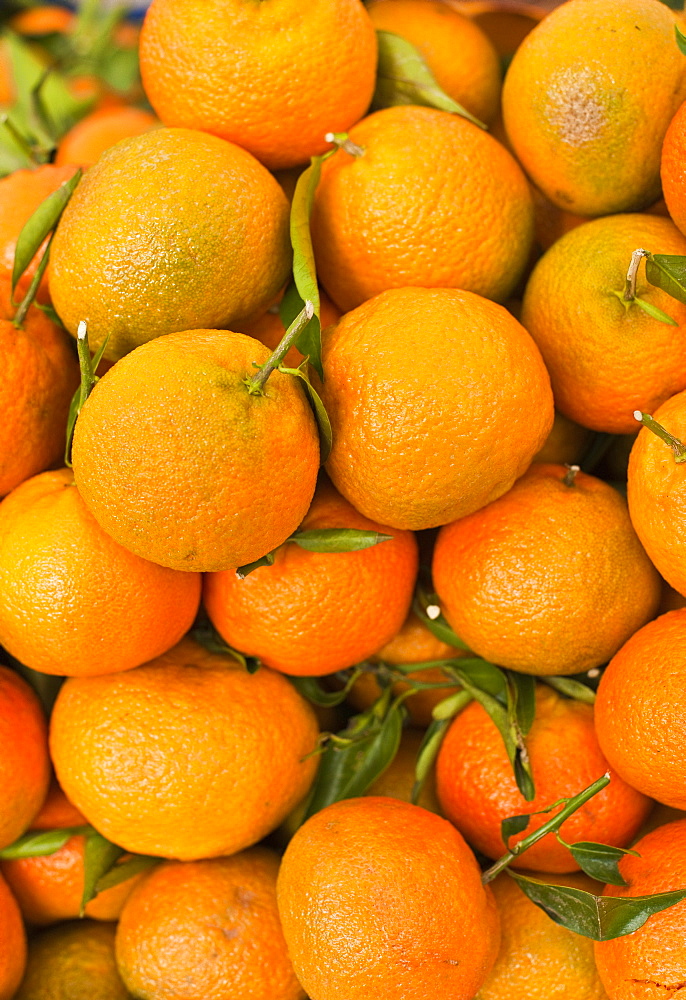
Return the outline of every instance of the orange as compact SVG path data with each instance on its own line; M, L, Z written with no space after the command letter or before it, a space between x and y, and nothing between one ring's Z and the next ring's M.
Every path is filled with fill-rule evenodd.
M521 321L538 345L551 377L556 406L573 421L600 432L627 434L636 431L635 409L650 413L673 394L686 388L686 366L682 365L686 344L686 306L648 282L642 264L635 295L663 311L679 325L673 326L649 316L638 304L624 301L625 277L634 250L643 247L658 253L686 255L686 239L668 219L644 214L627 214L594 220L576 228L557 241L535 266L525 291Z
M276 899L276 882L279 865L278 855L263 847L255 847L229 857L184 863L171 861L158 866L135 890L126 905L117 930L116 945L117 964L125 984L134 996L144 996L150 1000L218 1000L222 997L250 1000L304 1000L305 995L295 976L280 925Z
M662 148L660 172L661 176L663 195L670 215L675 224L682 232L686 232L686 177L683 164L686 151L686 102L684 102L676 112L666 132Z
M686 977L686 953L684 949L686 934L686 901L682 901L652 916L641 928L628 935L595 944L595 959L600 977L612 1000L653 1000L657 997L673 998L683 994ZM635 848L641 857L627 856L620 862L620 872L629 883L628 887L607 886L604 894L621 897L632 897L686 888L686 820L661 826L637 842Z
M324 382L320 391L333 425L333 446L326 468L337 489L364 515L383 524L416 530L441 525L474 511L507 491L527 467L551 430L553 411L549 380L537 349L523 327L501 307L470 292L451 289L404 288L387 291L346 315L323 335Z
M486 978L499 948L499 922L491 892L481 885L480 872L474 856L455 829L443 819L417 806L386 797L365 797L336 802L311 817L295 834L284 854L277 884L279 911L288 948L297 976L309 995L317 1000L353 1000L439 997L454 1000L470 1000Z
M268 307L288 277L291 257L288 228L288 201L275 179L251 155L231 143L197 131L159 128L117 143L89 169L68 204L56 230L51 252L50 293L59 316L74 336L81 321L88 323L90 347L95 350L109 334L107 356L115 360L135 347L162 334L195 328L228 326Z
M686 698L683 693L686 674L686 658L682 651L686 627L686 609L681 608L663 615L648 624L629 639L611 661L601 679L596 704L596 728L599 741L605 755L626 781L661 802L679 809L686 809L686 766L682 746L682 735L686 719Z
M3 790L0 805L0 848L7 846L24 833L39 810L47 794L50 778L46 720L41 704L31 688L17 673L0 664L0 786Z
M47 794L39 813L31 820L31 829L38 831L47 831L59 828L74 826L87 825L86 819L67 798L53 774L50 783Z
M0 951L0 1000L13 1000L26 966L27 943L24 926L18 906L4 879L0 875L0 940L2 944Z
M462 117L426 107L396 106L373 113L349 131L351 140L364 151L359 156L340 150L325 162L315 196L312 217L312 237L319 278L333 300L344 313L387 289L413 286L462 288L501 302L513 291L527 263L533 237L533 210L530 192L522 170L509 152L487 133Z
M415 781L415 767L423 736L418 729L407 728L403 730L398 749L392 761L366 792L365 796L381 796L395 798L410 803ZM435 768L431 767L422 788L417 804L429 811L440 814L440 807L436 794Z
M556 6L559 0L497 0L445 0L451 8L460 11L474 21L493 43L500 57L511 57L526 36L546 14L546 9Z
M686 95L686 75L674 35L678 14L656 0L570 0L547 15L521 43L506 74L502 96L504 121L509 139L519 160L533 181L555 205L577 214L593 216L644 209L660 195L660 147L670 121ZM647 89L642 82L649 77L653 83Z
M433 580L445 614L456 633L481 657L506 667L532 674L572 674L600 666L638 629L656 613L661 594L661 579L637 539L622 494L601 480L580 472L568 474L563 466L534 463L509 492L486 507L441 529L437 540L432 570Z
M39 5L21 10L10 19L9 26L18 33L31 36L37 36L55 33L67 33L73 31L76 15L60 6L48 4L39 4Z
M372 0L367 9L375 28L402 36L420 51L440 87L451 97L484 123L490 124L498 112L501 84L501 71L497 52L489 39L475 22L440 0Z
M130 994L126 990L117 972L114 949L116 925L97 922L87 919L64 923L33 936L30 942L26 972L21 987L14 1000L130 1000Z
M592 941L557 924L540 908L529 899L512 878L503 872L490 884L501 916L502 937L501 946L494 968L474 1000L608 1000L596 970ZM572 874L555 881L599 896L602 886L583 874ZM549 881L550 876L530 872L533 878Z
M536 242L543 251L547 250L559 239L568 232L580 225L589 221L589 217L575 214L564 210L549 200L533 183L531 189L534 205L535 233Z
M45 198L73 176L76 169L74 165L58 165L46 164L30 170L24 169L15 171L0 180L0 274L10 279L13 267L16 243L22 228ZM21 287L26 291L45 249L46 239L22 278ZM41 290L47 290L47 278L44 274L41 283ZM41 294L41 298L45 298L45 294Z
M318 437L312 412L296 378L274 371L260 394L249 395L246 383L271 354L254 339L238 333L196 329L151 341L115 365L97 384L77 419L73 445L73 466L77 488L98 522L115 540L134 553L173 569L207 571L231 569L258 559L284 542L305 517L315 488L319 457Z
M179 572L161 567L122 548L101 529L76 490L72 470L64 469L46 472L21 484L0 505L0 642L17 659L36 670L52 674L75 676L115 672L137 666L174 646L192 626L199 606L201 583L199 574Z
M155 116L148 112L134 107L124 106L96 110L87 115L78 122L61 138L56 151L55 161L56 165L69 164L89 166L95 163L103 152L123 139L139 135L160 124Z
M374 28L359 0L312 0L305 6L298 0L267 0L257 5L236 0L207 0L200 9L194 0L155 0L148 9L141 36L140 55L143 82L149 101L164 124L202 129L243 146L271 169L293 166L327 150L326 133L345 131L366 113L374 91L377 50Z
M314 750L319 728L311 708L283 676L264 667L251 676L228 656L210 653L188 638L170 652L141 667L123 673L67 680L58 695L51 721L51 750L57 776L67 795L102 835L130 851L188 860L233 853L258 841L280 822L309 789L318 760L308 755Z
M410 613L397 634L369 658L372 662L397 666L465 656L463 651L450 646L434 636L414 613ZM435 684L444 681L447 686L415 690L403 703L408 712L411 723L425 728L432 720L432 711L434 706L458 689L439 666L407 674L408 679ZM348 701L360 710L368 708L382 693L374 673L370 672L361 675L348 694ZM398 695L412 686L401 680L393 684L394 694Z
M79 917L84 887L85 865L85 835L74 835L59 849L51 854L0 861L0 870L18 902L24 920L32 926L44 926ZM117 920L127 898L137 881L138 875L100 893L85 906L86 916L105 921Z
M563 464L577 464L588 449L592 439L590 431L556 411L551 432L541 448L534 457L533 461L542 463Z
M686 595L686 510L685 501L686 465L675 460L675 451L648 428L642 428L634 443L629 458L627 496L632 523L651 560L668 583L681 594ZM686 392L682 391L664 402L652 415L668 432L682 442L686 441Z
M536 686L536 718L525 740L536 788L535 798L528 802L518 790L501 735L481 704L472 701L452 722L437 757L437 795L444 814L476 849L495 860L507 851L501 837L501 821L510 816L533 813L580 792L610 769L595 736L592 706L563 697L544 685ZM566 842L592 841L615 846L627 846L650 811L652 801L626 783L619 775L611 771L611 783L562 824L560 834ZM550 833L512 862L514 868L532 868L547 872L571 872L579 868L570 852ZM523 834L514 836L509 843L515 844L552 818L550 814L533 816Z
M219 633L233 647L260 659L265 665L287 674L314 676L329 674L362 661L395 635L407 615L413 595L418 565L417 543L413 533L385 527L362 516L325 481L321 481L300 530L307 531L346 528L392 535L391 539L358 551L331 553L310 552L291 542L276 550L274 565L258 568L241 581L233 570L206 575L203 600L209 616Z
M72 396L79 383L79 369L68 335L35 306L30 307L21 326L15 327L12 322L16 311L11 303L9 279L0 278L0 352L3 358L3 369L0 381L0 406L3 416L0 426L0 497L7 494L26 479L63 460L68 412Z

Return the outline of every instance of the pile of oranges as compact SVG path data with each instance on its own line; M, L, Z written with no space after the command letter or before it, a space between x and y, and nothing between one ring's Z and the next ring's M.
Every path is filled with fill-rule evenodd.
M59 6L17 4L0 35L0 402L0 1000L656 1000L686 993L686 20L660 0L571 0L542 4L495 0L153 0L139 29L94 1L75 14Z

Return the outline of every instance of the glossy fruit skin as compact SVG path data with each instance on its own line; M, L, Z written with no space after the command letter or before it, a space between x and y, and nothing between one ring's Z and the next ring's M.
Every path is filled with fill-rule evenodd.
M278 671L297 676L320 676L344 669L367 658L400 628L412 601L418 565L418 552L414 533L392 529L363 517L324 480L319 484L311 506L300 527L304 531L344 528L378 532L393 538L357 552L314 553L289 542L277 550L273 566L260 567L241 581L233 570L205 576L203 601L211 620L227 643Z
M0 940L2 944L0 951L0 1000L13 1000L22 978L26 964L27 945L26 934L20 911L15 899L3 878L0 875Z
M30 944L25 978L14 1000L131 1000L117 972L114 951L116 924L81 919L60 924L32 937Z
M141 134L160 124L157 118L149 112L135 107L126 106L112 108L108 107L94 111L78 121L60 140L55 157L56 165L73 164L81 166L92 166L99 158L101 154L121 140Z
M627 782L659 801L676 808L686 809L686 767L682 746L683 730L686 723L686 699L684 692L686 661L683 651L686 632L686 608L669 612L650 622L628 640L610 662L601 679L596 702L596 729L601 747L607 758Z
M158 866L130 896L117 928L116 951L118 968L132 995L167 1000L182 996L187 1000L219 1000L228 996L249 1000L304 1000L305 993L297 980L287 953L276 904L276 882L279 865L278 855L263 847L254 847L228 857L184 863L170 861Z
M474 511L507 491L528 466L552 426L553 408L548 376L537 349L522 326L500 306L472 293L453 289L402 288L386 291L344 316L336 326L324 332L322 398L332 422L333 448L325 466L336 488L365 516L397 528L421 529L441 525Z
M71 399L79 383L78 365L67 334L34 306L30 306L22 327L15 327L12 322L16 311L11 304L9 279L0 279L0 353L3 359L3 367L0 379L0 410L3 416L0 426L0 497L4 496L26 479L59 462L64 454L67 419Z
M572 674L603 665L637 629L656 613L661 593L661 580L638 540L621 494L600 479L578 472L568 487L565 467L534 463L506 494L473 514L443 527L437 540L432 568L433 579L448 621L466 644L485 659L515 670L538 675Z
M686 936L686 902L682 901L650 917L644 926L628 935L594 945L596 964L602 981L611 1000L652 1000L657 997L678 997L686 977L686 957L684 951L684 940ZM660 827L640 839L634 846L640 857L627 856L620 861L619 870L629 883L628 887L607 886L603 895L629 897L683 889L686 884L686 821L680 820Z
M135 555L116 543L101 529L79 495L71 468L45 472L19 485L0 505L0 641L13 656L33 669L50 674L77 676L115 672L142 664L174 646L191 627L200 604L201 575L170 570Z
M424 287L462 288L500 302L509 297L528 261L533 237L533 206L525 176L511 154L487 133L464 118L434 109L416 106L397 106L374 112L349 131L350 139L365 151L358 157L341 150L324 163L314 201L311 229L318 275L328 294L345 313L389 288Z
M43 708L32 688L14 671L0 664L0 786L3 790L0 806L0 848L13 843L28 827L39 811L47 793L50 779L50 765L48 753L47 726Z
M573 213L592 216L644 209L660 196L659 172L661 145L671 119L686 95L686 81L680 52L673 39L677 14L653 0L570 0L551 12L526 38L511 61L503 87L503 114L507 135L526 172L551 201ZM647 73L656 83L647 90L642 81Z
M676 461L673 449L647 428L642 428L630 452L627 477L627 497L632 523L648 555L664 579L680 594L686 595L686 494L684 487L686 480L686 465ZM673 396L651 414L667 431L681 441L686 441L686 390Z
M251 676L229 657L208 652L188 638L168 653L146 665L124 673L68 680L60 690L51 721L51 750L57 776L68 797L106 838L133 852L189 860L233 853L258 841L274 828L307 791L317 768L317 758L308 755L314 749L319 729L310 707L284 677L264 667ZM160 797L164 797L165 808L160 810Z
M106 356L114 361L146 341L170 332L199 328L225 327L267 308L288 277L291 259L288 230L288 202L276 180L246 151L219 138L189 129L157 129L126 139L106 151L86 173L61 217L51 248L50 294L61 320L75 337L79 322L87 322L90 348L94 351L109 335Z
M652 413L663 401L686 387L686 306L646 281L644 266L640 265L636 293L640 299L660 309L677 323L675 327L646 314L640 306L623 301L626 273L635 248L659 248L659 253L686 255L686 239L669 219L639 213L612 216L586 223L559 239L537 264L527 284L522 309L522 322L538 345L551 376L556 407L570 419L599 432L627 434L636 431L635 409Z
M442 2L422 0L372 0L367 9L375 28L399 35L418 48L441 88L475 117L488 124L492 123L498 112L501 86L501 70L497 52L489 38L471 18Z
M444 815L455 825L472 846L495 860L504 853L500 822L508 816L535 813L562 798L574 796L610 770L595 735L592 706L566 699L541 683L536 690L536 717L526 740L536 792L534 799L528 802L518 790L501 735L481 705L472 701L452 722L438 755L436 769L438 798ZM591 841L626 847L641 826L653 803L613 771L610 784L562 824L561 834L566 842ZM570 852L550 833L513 862L514 868L529 868L549 872L571 872L580 869ZM549 815L533 816L525 832L510 839L514 844L549 820Z
M280 918L296 973L312 1000L331 1000L341 997L357 1000L373 996L379 1000L424 1000L438 996L451 1000L471 1000L493 964L499 943L499 923L490 892L481 885L477 863L459 834L443 819L425 810L396 799L369 797L337 802L311 817L292 838L283 858L277 888Z
M345 131L366 113L374 91L377 49L374 27L359 0L312 0L305 7L297 0L274 0L256 5L235 0L211 0L200 7L192 0L154 0L147 12L141 36L141 69L146 95L165 124L201 129L241 145L272 170L301 164L331 148L324 138L327 133Z
M269 351L251 337L227 331L195 330L156 339L120 361L97 383L77 421L73 443L74 478L85 503L103 529L128 550L171 569L209 572L236 568L259 558L285 541L305 517L315 488L319 462L318 436L312 412L297 379L276 371L269 377L263 394L250 395L245 384L269 358Z

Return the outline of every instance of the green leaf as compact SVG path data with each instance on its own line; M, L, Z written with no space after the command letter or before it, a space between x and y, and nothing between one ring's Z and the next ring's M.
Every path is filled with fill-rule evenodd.
M194 624L188 635L211 653L229 656L249 673L255 673L259 669L260 661L256 658L247 656L227 644L203 612L199 618Z
M417 804L425 782L435 762L451 721L450 719L434 719L427 728L420 745L415 766L415 780L411 795L411 803Z
M298 369L285 368L279 365L279 371L285 374L289 374L302 379L305 384L305 388L314 411L320 438L320 460L321 464L325 463L331 451L333 436L329 416L319 395L312 385L306 372L307 360Z
M73 836L91 833L93 828L89 826L79 826L45 831L28 832L0 851L0 860L11 860L50 855L61 849Z
M29 143L23 140L21 134L14 125L10 115L6 112L0 115L0 177L6 176L18 169L28 169L34 167L36 163Z
M468 651L468 647L456 634L440 611L439 599L436 594L429 591L423 583L419 582L417 586L413 603L413 611L429 631L443 642L461 650ZM431 611L429 615L427 608Z
M122 848L114 844L98 833L93 831L86 836L84 859L84 889L81 904L81 916L88 902L97 894L97 883L109 871L124 852Z
M643 896L629 897L596 896L582 890L565 886L547 884L541 880L525 876L508 868L508 875L514 879L529 898L540 907L557 923L581 935L596 941L607 941L633 932L641 927L651 915L662 911L686 898L686 889Z
M652 318L668 325L678 326L678 322L653 304L641 298L637 294L631 302L640 308Z
M452 667L456 671L467 675L471 684L477 686L480 691L492 695L500 700L504 706L506 702L506 682L504 672L496 666L477 657L465 657L452 660Z
M236 575L239 580L244 580L250 573L259 568L265 566L273 566L275 559L275 552L268 552L267 554L252 562L239 567L236 570Z
M340 528L318 529L297 532L287 540L309 551L323 553L339 553L366 549L387 540L392 540L394 536L384 534L374 531Z
M681 30L678 25L675 25L675 31L677 44L682 54L686 55L686 36Z
M377 35L379 52L376 87L371 108L376 110L397 105L417 105L435 108L464 117L484 130L487 126L450 97L440 88L426 62L418 49L405 39L391 32L378 30Z
M517 725L521 734L525 737L529 732L535 716L535 678L531 675L523 674L512 671L505 671L508 700L508 709L513 720Z
M648 281L682 303L686 303L686 256L678 255L650 254L646 259L646 276ZM686 40L686 36L682 36Z
M526 829L530 821L532 814L520 814L504 818L501 823L501 837L507 849L509 849L509 839Z
M569 677L545 676L539 676L538 681L546 684L565 696L580 701L584 703L594 705L596 698L595 691L587 685Z
M54 229L82 176L82 172L79 168L70 179L62 183L58 188L45 198L24 225L17 240L12 275L12 294L19 280L28 267L45 239Z
M574 858L585 873L597 880L617 886L627 886L628 884L619 871L618 864L627 853L641 857L636 851L628 850L592 842L578 842L568 846Z
M300 677L289 675L288 678L301 695L313 704L323 707L332 707L342 704L352 687L363 671L357 668L351 674L342 690L336 691L329 691L322 688L315 677Z
M98 879L95 889L95 894L105 891L159 864L163 859L159 857L135 855L128 859L111 867L108 872Z
M472 700L472 696L467 692L460 690L440 701L432 710L432 718L436 721L445 721L450 720L456 715Z

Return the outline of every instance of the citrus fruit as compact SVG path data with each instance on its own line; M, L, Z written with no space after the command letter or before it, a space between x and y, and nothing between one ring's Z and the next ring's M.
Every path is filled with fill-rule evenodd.
M453 1000L470 1000L488 975L499 946L499 923L492 895L482 886L477 862L458 832L446 821L420 807L387 797L366 797L337 802L312 816L295 834L284 854L277 885L279 911L287 945L298 978L313 1000L362 1000L373 995L376 1000L432 996Z
M644 279L642 266L634 295L674 319L676 327L647 314L636 301L625 300L625 279L633 251L643 247L657 253L686 255L686 239L668 219L639 213L612 216L583 224L559 239L538 262L526 286L521 321L539 346L551 378L556 407L572 420L597 431L626 434L636 430L635 409L651 412L673 394L686 388L686 370L681 362L686 342L686 306Z
M126 985L134 996L144 996L152 1000L212 1000L230 996L247 1000L303 1000L305 995L294 974L282 932L276 902L276 882L279 865L278 855L263 847L254 847L231 856L192 862L164 862L153 870L129 897L117 929L116 946L117 964Z
M289 275L288 203L275 178L245 150L208 134L192 130L159 128L117 143L88 170L67 205L55 233L51 251L50 293L60 318L74 336L81 321L87 322L91 349L97 349L108 336L107 357L115 360L139 345L163 334L197 328L223 327L267 308Z
M0 786L3 790L0 802L0 848L7 846L23 834L39 811L48 791L50 776L46 719L41 705L32 688L14 671L0 664Z
M161 337L139 348L110 369L97 384L77 419L73 443L74 478L84 501L102 528L131 552L173 569L207 571L232 569L258 559L284 542L300 523L308 509L316 483L319 453L317 432L312 412L296 379L275 370L260 393L250 394L246 383L269 358L269 351L251 337L226 331L196 330Z
M521 325L501 307L471 292L452 289L402 288L384 292L344 316L336 326L324 331L322 398L331 419L334 443L326 468L337 489L365 516L391 527L421 529L444 524L481 507L507 491L527 467L549 433L554 414L548 376L534 343Z
M201 576L167 569L133 554L113 541L99 526L82 501L69 468L43 473L19 485L0 505L0 641L9 652L26 665L45 673L73 676L114 672L139 665L173 647L192 626L200 601Z
M81 119L60 139L54 160L57 165L74 164L81 166L92 166L99 158L102 153L123 139L139 135L159 125L158 119L149 112L135 107L125 106L103 108L92 112Z
M503 115L507 134L517 156L534 183L558 206L574 213L591 216L644 209L660 195L660 150L668 124L686 96L686 76L674 33L678 14L656 0L568 0L545 17L523 41L509 66L502 92Z
M31 830L38 831L48 831L65 827L86 825L86 819L67 798L53 774L50 781L48 791L39 812L31 821Z
M58 694L51 721L51 750L57 776L68 797L104 836L130 851L188 860L233 853L254 843L274 828L307 792L318 763L312 753L319 731L311 708L283 676L264 667L252 675L227 656L210 653L189 638L169 652L144 666L123 673L67 680Z
M30 943L26 973L21 986L14 1000L130 1000L130 996L117 972L114 948L116 925L103 923L86 919L64 923L33 936Z
M326 133L345 131L366 112L374 92L377 46L373 25L359 0L311 0L305 7L297 0L267 0L256 5L238 0L209 0L201 8L192 0L154 0L147 12L141 36L140 59L144 86L150 102L164 124L201 129L241 145L273 170L299 164L327 150Z
M625 501L618 491L598 478L559 466L534 463L506 494L478 511L440 529L432 566L433 581L446 617L460 638L475 652L494 663L531 674L571 674L597 667L606 662L636 630L656 614L661 594L661 579L644 551L631 524Z
M26 935L20 911L15 899L3 878L0 875L0 940L2 944L0 951L0 1000L13 1000L25 969L27 948Z
M662 148L660 172L661 176L663 195L671 218L682 233L686 230L686 178L684 172L683 162L686 149L686 100L676 112L666 132Z
M273 565L258 568L243 580L232 570L205 576L203 603L216 629L231 646L261 660L267 666L287 674L319 676L341 670L365 659L398 631L407 614L413 595L418 561L416 540L412 533L389 528L372 521L357 512L326 480L319 484L311 506L300 527L303 532L340 528L373 532L390 537L369 548L345 552L312 552L292 542L277 549Z
M424 735L418 729L406 728L402 733L397 752L389 765L367 790L365 795L375 797L381 796L399 799L410 803L415 783L415 767ZM439 814L441 812L436 793L435 768L432 767L429 771L416 804L431 812Z
M436 759L437 794L443 813L472 845L491 859L500 857L507 850L501 836L501 820L514 815L531 815L526 831L511 838L510 843L515 844L549 820L552 814L532 815L563 798L574 796L610 770L595 735L592 706L565 698L543 684L536 687L536 717L525 741L535 784L535 796L530 802L519 792L501 735L484 708L476 702L470 703L452 722ZM564 822L559 833L567 843L590 841L619 846L628 845L651 808L652 801L626 783L618 774L611 772L611 783ZM512 862L514 868L532 868L547 872L571 872L580 868L570 852L552 834L548 834Z
M325 162L315 195L312 216L312 239L319 278L332 299L344 313L387 289L413 286L462 288L502 302L517 284L527 262L533 239L533 206L524 173L510 153L496 140L463 117L430 108L415 106L396 106L374 112L350 130L350 138L362 151L359 156L340 150Z
M625 780L648 795L675 808L686 809L686 762L683 754L681 736L686 720L686 700L683 680L686 675L686 657L682 654L683 638L686 633L686 608L664 614L646 625L628 640L610 662L601 679L596 702L596 732L604 754Z

